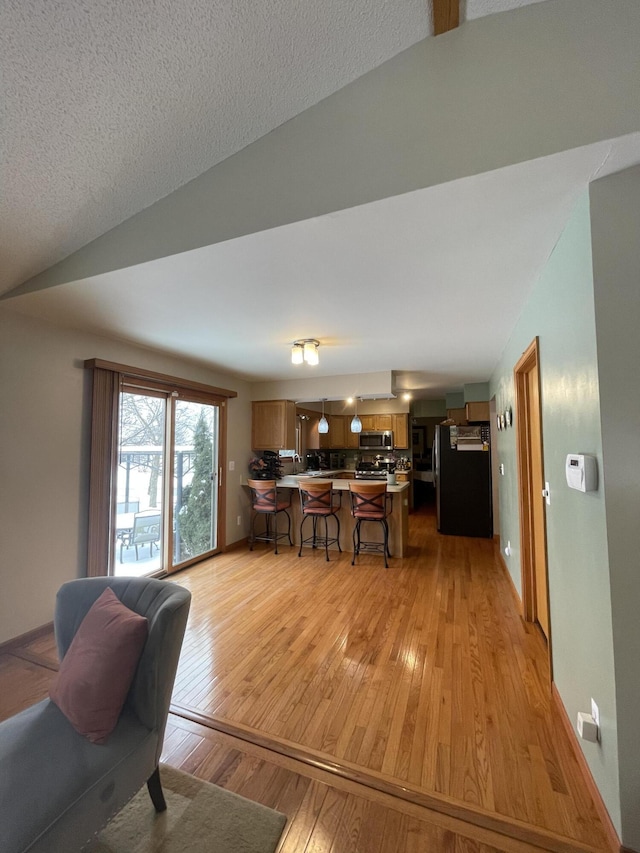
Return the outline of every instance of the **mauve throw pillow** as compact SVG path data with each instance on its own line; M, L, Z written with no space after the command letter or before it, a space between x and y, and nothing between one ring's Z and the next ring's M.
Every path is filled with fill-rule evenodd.
M87 613L73 639L60 665L59 673L50 690L50 697L65 715L76 730L94 743L103 743L116 725L132 681L148 632L147 619L134 612L121 603L111 588L107 587Z

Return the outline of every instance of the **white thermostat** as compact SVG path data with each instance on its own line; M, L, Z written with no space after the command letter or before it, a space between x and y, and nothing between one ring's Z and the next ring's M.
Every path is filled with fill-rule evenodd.
M584 492L596 490L598 484L597 461L595 456L583 454L568 454L566 458L566 475L567 485L571 488Z

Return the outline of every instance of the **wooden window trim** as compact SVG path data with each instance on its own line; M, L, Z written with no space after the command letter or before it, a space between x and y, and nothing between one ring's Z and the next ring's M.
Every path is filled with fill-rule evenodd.
M90 359L85 361L84 366L88 369L98 369L105 370L120 374L124 381L131 380L139 380L162 384L163 388L157 390L173 391L182 389L227 398L237 397L237 392L232 390L209 385L164 374L117 363L110 362L99 359Z

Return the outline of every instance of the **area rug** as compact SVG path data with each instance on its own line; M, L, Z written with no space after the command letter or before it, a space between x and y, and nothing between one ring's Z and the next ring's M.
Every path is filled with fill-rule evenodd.
M145 786L85 849L85 853L274 853L286 821L285 816L271 809L165 765L161 765L161 778L168 811L156 814Z

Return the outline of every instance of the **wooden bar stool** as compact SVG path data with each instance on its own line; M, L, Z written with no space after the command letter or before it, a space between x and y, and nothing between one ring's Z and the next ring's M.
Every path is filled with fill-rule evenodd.
M331 480L318 479L300 480L299 487L302 517L300 528L300 542L299 557L301 556L303 546L309 544L314 548L325 545L326 561L329 561L328 546L336 543L340 552L340 522L337 514L341 506L341 494L333 490ZM312 518L312 536L303 539L303 527L307 518ZM330 537L328 533L328 520L332 516L336 523L336 536ZM318 525L319 519L324 519L324 536L318 535ZM336 503L335 497L339 499Z
M351 503L351 512L355 522L353 533L353 542L354 546L352 566L361 550L380 553L384 555L385 568L388 568L387 558L391 556L388 543L389 535L389 529L387 518L391 512L393 495L387 492L387 485L385 481L355 481L349 481L349 487ZM382 526L383 534L383 542L361 539L361 524L365 522L375 521Z
M291 520L288 510L291 506L291 490L287 488L288 501L283 499L276 486L276 480L256 480L248 479L247 483L251 491L252 513L252 519L250 541L250 550L253 551L253 546L256 541L274 542L275 554L278 554L278 540L287 537L290 545L294 545L291 539ZM284 513L288 521L288 532L278 532L277 525L277 517L279 513ZM255 520L260 515L265 516L266 529L262 535L255 535Z

